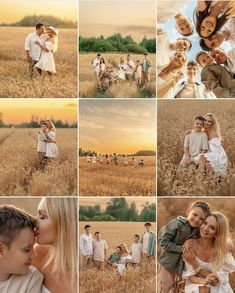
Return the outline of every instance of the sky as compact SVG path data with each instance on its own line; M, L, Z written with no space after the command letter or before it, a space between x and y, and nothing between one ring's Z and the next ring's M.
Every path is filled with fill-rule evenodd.
M144 0L138 1L122 1L80 1L80 13L79 17L80 29L80 35L84 37L97 37L101 35L105 37L112 35L115 33L120 33L125 36L130 34L137 43L142 40L144 36L151 38L156 37L155 22L155 14L156 8L155 1L148 1Z
M68 20L77 21L77 0L30 0L1 0L0 4L0 8L1 14L0 22L15 22L22 19L24 16L38 14L51 15L60 18L64 20Z
M80 147L86 150L93 150L103 154L116 152L117 153L129 154L134 153L140 150L155 150L156 134L156 119L155 114L156 104L156 100L135 100L80 100L79 106L80 114L79 124L80 126Z
M98 198L100 199L94 198L84 198L80 197L79 204L81 206L91 206L100 205L102 209L106 209L105 208L107 204L110 200L112 198ZM125 197L127 203L130 204L133 202L136 204L136 207L138 211L141 211L146 203L151 204L156 203L156 200L157 199L148 197L149 198L139 198L141 197L135 198L131 198Z
M77 121L77 103L76 99L61 99L2 99L1 98L0 113L2 113L4 123L8 124L15 123L15 124L23 122L30 122L32 115L37 116L42 119L59 119L63 121L68 121L68 123L72 123Z

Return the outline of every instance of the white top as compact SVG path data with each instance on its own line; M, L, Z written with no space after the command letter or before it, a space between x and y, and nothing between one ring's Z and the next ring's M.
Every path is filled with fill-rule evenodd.
M41 130L38 134L37 148L37 152L42 152L46 153L46 141L45 143L46 137L45 132L44 134Z
M45 47L49 50L48 52L43 50L40 57L39 61L37 62L35 66L39 68L44 71L47 71L52 73L56 73L55 63L54 58L53 52L54 48L54 44L50 41L46 41L45 43Z
M142 244L140 242L136 243L135 242L131 244L129 251L131 254L132 258L132 262L138 264L141 262L141 258Z
M106 67L105 63L101 63L99 67L100 67L100 72L104 72Z
M143 248L143 253L148 253L148 248L149 242L150 232L145 232L143 236L143 246L142 250Z
M49 291L46 287L42 286L42 292L40 293L51 293L51 291Z
M38 61L42 52L41 48L37 45L36 46L35 41L38 41L42 44L40 45L44 45L45 41L44 37L42 35L40 36L34 32L32 33L31 33L26 37L25 46L25 50L29 51L29 53L31 57L34 61Z
M229 273L234 272L235 270L235 261L233 257L229 252L225 257L225 260L222 269L217 272L216 274L219 278L219 283L215 286L208 285L206 286L210 288L210 293L233 293L233 291L229 283ZM185 270L183 273L182 277L187 280L186 281L185 288L185 293L189 293L193 292L195 293L199 293L200 284L194 284L189 281L189 276L193 276L198 274L193 269L190 264L185 261ZM196 258L197 262L200 267L204 269L209 271L213 271L211 264L200 260L197 256Z
M99 64L100 66L100 62L96 57L93 61L93 66L92 64L93 68L93 71L97 73L99 73L100 69Z
M185 7L189 4L189 0L170 0L166 1L164 0L160 0L158 1L157 2L157 22L160 24L165 22L174 18L174 17L178 12L182 12Z
M34 267L32 265L29 269L28 273L25 275L12 275L6 280L0 280L0 292L3 293L41 293L42 289L43 275Z
M58 149L56 143L52 143L48 142L46 144L46 157L51 158L56 158L58 155ZM54 141L56 140L56 132L54 130L50 130L47 134L48 137Z
M93 252L92 241L92 235L90 234L88 235L85 233L81 235L80 240L80 250L83 255L92 256Z
M130 61L126 62L126 66L125 73L128 74L133 74L134 68L135 70L135 65L133 61L132 60L128 60Z
M126 64L122 63L123 64L119 64L119 69L117 73L118 78L123 79L121 80L125 80L125 74L126 68Z
M105 250L109 249L108 248L107 244L105 240L101 239L99 241L95 239L92 243L93 247L93 259L99 261L103 262L105 259L104 249Z

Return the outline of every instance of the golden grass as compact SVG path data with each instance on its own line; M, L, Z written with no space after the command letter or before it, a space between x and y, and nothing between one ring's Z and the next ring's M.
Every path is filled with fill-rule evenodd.
M143 158L145 162L145 166L137 168L130 164L127 166L121 165L117 165L110 164L110 165L98 163L95 165L86 162L86 158L80 156L80 169L79 173L80 179L79 183L80 193L81 196L126 196L130 195L143 196L152 196L156 194L155 187L156 176L155 173L155 157L153 156L151 157L138 157L138 161ZM129 162L131 159L129 157Z
M77 195L77 130L73 129L59 129L57 132L57 143L59 151L59 157L55 161L48 163L44 171L40 171L38 168L38 160L36 147L37 141L37 129L0 129L0 159L1 163L0 168L0 196L14 195L16 196L29 195L33 196L60 195ZM5 136L5 140L1 139Z
M77 97L77 34L76 29L60 29L59 33L59 44L58 51L54 53L57 74L53 75L53 82L50 83L45 73L42 78L41 78L35 74L35 78L32 80L29 79L28 70L28 65L24 48L25 39L28 33L33 32L36 28L16 27L0 27L0 33L1 37L0 42L0 73L1 77L0 84L0 97L26 98L37 97L60 98L73 98Z
M151 82L146 88L142 90L138 89L134 81L130 82L124 81L114 85L104 92L98 92L97 90L95 78L93 73L91 61L96 57L96 53L89 53L87 54L80 54L79 59L79 97L108 98L140 98L145 97L149 98L156 97L155 72L155 63L156 63L154 54L149 54L150 59L152 63ZM125 57L127 53L104 53L102 54L107 64L113 64L115 71L119 63L120 57ZM137 54L131 54L133 62L134 61L143 59L143 55Z
M145 292L154 293L156 292L156 268L154 260L152 263L143 264L142 268L129 268L126 277L122 279L119 279L114 271L105 270L104 272L98 272L95 269L91 268L84 272L80 271L80 285L79 292L83 293L94 292L104 292L108 293L125 292L134 292L141 293ZM142 235L144 231L144 223L130 222L91 222L92 232L99 231L102 233L102 238L107 241L108 249L108 256L115 251L115 247L122 243L126 243L128 247L132 242L134 234ZM82 234L86 222L80 222L80 234ZM153 232L156 228L155 223L153 225Z
M158 101L158 165L157 169L158 175L158 196L201 195L209 195L213 196L218 195L235 195L235 153L234 149L235 141L235 136L234 117L235 113L234 106L234 101L227 101L223 100L211 101L202 100L198 101L183 101ZM229 162L228 174L223 180L221 184L217 184L217 179L215 175L205 176L199 173L194 175L190 168L178 173L177 170L183 154L183 147L184 135L186 131L192 129L193 123L193 118L197 115L202 115L207 112L211 112L215 114L220 125L222 137L222 144L228 156Z

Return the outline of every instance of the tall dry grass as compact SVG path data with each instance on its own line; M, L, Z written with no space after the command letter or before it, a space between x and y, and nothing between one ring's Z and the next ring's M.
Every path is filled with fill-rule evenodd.
M235 104L233 100L220 100L208 101L204 100L196 101L193 100L189 101L158 101L158 165L157 169L158 175L158 196L201 195L209 195L213 196L220 195L235 195L235 153L234 149L235 141L235 131L234 118L235 112L234 108ZM222 144L227 154L229 162L229 166L227 175L220 184L218 181L218 176L214 174L205 176L199 172L195 174L194 170L188 168L181 172L176 172L183 155L183 149L184 135L187 130L191 130L193 125L193 120L196 115L203 115L210 111L215 114L220 125L222 137Z
M156 91L155 76L156 72L155 67L155 63L156 63L154 54L149 54L150 59L152 63L151 81L149 85L142 89L140 89L136 86L135 81L131 82L123 81L110 87L109 89L104 92L97 91L95 76L94 78L91 61L96 57L96 53L90 53L88 54L80 54L79 59L79 97L100 98L149 98L156 97ZM126 57L126 53L102 53L103 56L107 64L111 64L115 70L117 70L120 58L121 57ZM143 55L137 54L131 54L132 60L134 61L143 59Z
M109 164L110 165L98 163L95 165L86 162L86 158L80 156L79 167L80 168L79 175L80 179L79 182L80 196L126 196L130 195L143 196L152 196L156 194L156 188L155 184L156 178L155 157L138 157L138 161L143 158L145 162L145 167L136 167L130 163L127 167L122 164L117 165ZM131 159L129 157L129 162Z
M80 271L79 292L83 293L94 292L116 293L117 292L134 292L141 293L145 292L152 293L156 293L156 268L154 260L153 262L144 264L139 268L135 268L129 267L125 278L119 279L115 271L110 271L106 269L102 272L98 272L93 267L89 268L86 272ZM117 245L124 243L129 247L132 242L134 234L142 235L144 231L144 223L130 222L92 222L90 223L93 232L100 231L103 239L107 240L108 250L107 256L114 252ZM80 222L80 234L82 234L86 222ZM153 232L156 227L153 223Z
M53 98L73 98L77 97L77 34L76 29L59 29L59 42L58 51L54 53L57 73L53 75L53 81L51 84L45 72L41 78L36 74L32 81L29 78L28 69L28 65L24 48L25 39L28 34L35 31L35 28L19 27L0 27L0 33L1 37L0 42L0 77L0 97L9 98L7 97L20 98L42 97Z
M44 171L39 170L37 152L36 146L37 142L37 129L6 129L0 130L0 196L14 195L16 196L29 195L33 196L60 195L77 195L77 130L69 129L58 129L57 134L57 143L59 151L59 157L54 161L48 163ZM1 140L5 137L5 140Z

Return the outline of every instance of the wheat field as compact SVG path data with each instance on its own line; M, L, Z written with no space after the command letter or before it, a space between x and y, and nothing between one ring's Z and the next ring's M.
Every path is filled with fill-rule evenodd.
M235 196L235 153L234 149L235 141L235 126L234 122L235 112L235 101L231 100L214 100L208 101L204 100L196 101L193 100L189 101L158 101L158 165L157 169L158 179L158 196L200 195L217 196ZM183 155L183 144L185 132L192 129L194 116L203 115L209 112L215 114L220 126L222 138L222 144L228 157L229 165L227 175L219 184L216 175L210 175L204 176L200 173L194 174L189 168L181 172L176 172Z
M28 69L28 65L24 48L25 39L28 34L35 31L35 28L21 27L0 27L0 33L1 37L0 42L0 77L0 97L9 98L9 97L18 98L44 97L51 98L73 98L77 97L77 33L76 29L59 29L59 42L58 51L54 53L57 74L53 75L53 80L51 84L45 72L41 78L36 74L32 80L29 79Z
M22 196L26 195L37 196L48 196L77 195L77 129L57 129L57 144L59 151L59 157L54 161L48 163L44 171L39 170L38 166L37 145L37 129L0 129L0 159L1 163L0 168L0 196Z
M155 80L156 70L155 65L156 63L154 54L149 54L152 66L151 79L150 83L145 89L141 90L138 89L134 81L133 82L123 81L110 87L109 89L104 92L97 91L96 81L94 75L92 67L92 60L96 57L96 53L84 54L80 53L79 60L79 97L85 98L147 98L151 98L156 97L156 85ZM120 57L126 57L127 53L101 53L107 63L113 65L115 70L118 68ZM136 54L131 54L131 57L134 62L137 60L142 60L144 55Z
M145 292L152 293L156 293L156 267L155 262L143 264L142 268L129 268L126 277L122 279L119 279L114 271L110 271L106 270L102 272L97 272L97 269L89 268L86 272L80 271L80 285L79 292L84 293L100 292L111 293L132 292L141 293ZM98 231L102 234L102 238L106 240L108 247L107 257L113 252L114 252L117 245L124 243L129 247L132 242L134 234L142 235L144 231L144 223L136 222L90 222L92 233ZM80 222L80 235L83 233L86 222ZM151 230L155 231L157 225L153 224Z
M128 196L132 195L139 196L154 196L156 193L155 180L156 182L155 167L155 156L143 157L136 157L137 161L144 159L145 163L145 167L136 167L131 164L127 166L122 165L104 164L98 163L95 165L86 162L86 157L80 157L79 166L79 178L80 176L79 184L80 196ZM128 159L130 162L131 158Z

